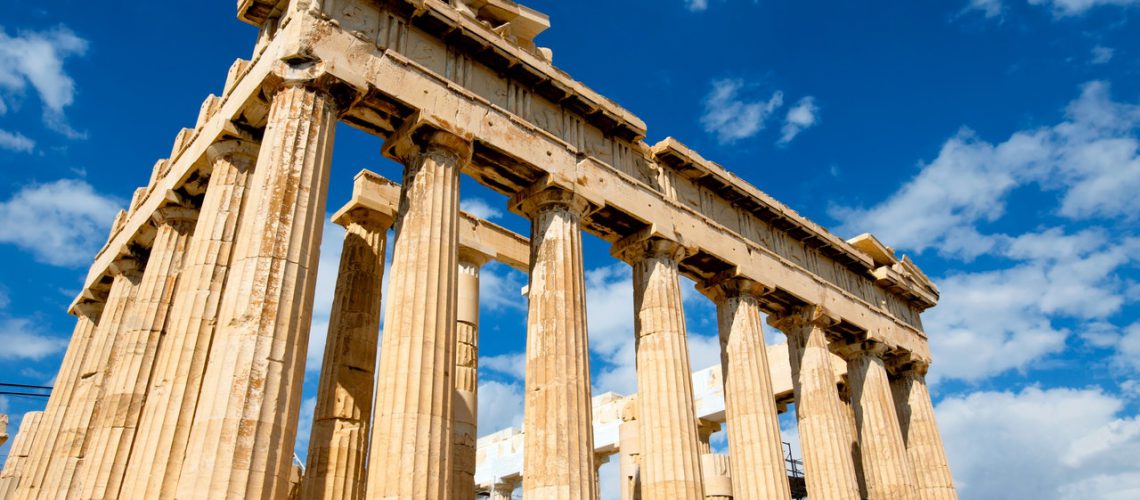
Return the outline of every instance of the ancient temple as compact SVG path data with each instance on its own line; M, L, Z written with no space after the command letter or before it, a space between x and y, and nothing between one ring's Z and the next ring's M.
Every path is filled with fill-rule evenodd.
M514 492L530 499L597 499L599 464L620 459L624 499L792 499L777 416L794 404L803 451L803 482L812 499L950 499L957 498L924 377L932 358L919 315L937 303L938 290L915 264L868 234L844 241L672 138L647 145L643 121L552 65L552 51L534 43L550 21L545 15L507 0L238 0L237 17L261 30L251 59L234 62L220 94L207 97L193 128L183 129L114 225L70 311L78 319L47 408L24 417L0 484L0 497L21 499L286 499L509 498ZM293 460L328 183L330 162L339 121L384 139L383 154L406 168L399 184L365 171L355 178L352 200L333 216L346 229L305 468ZM524 426L478 438L479 268L493 259L528 273ZM637 395L591 395L582 240L585 231L612 244L612 255L631 266L634 286ZM717 305L722 365L695 373L689 365L680 277L689 277ZM459 211L459 176L466 175L509 198L507 208L531 221L530 235L519 235ZM765 346L764 317L788 338L787 346ZM708 435L722 428L728 433L728 455L712 453ZM393 246L388 289L381 289L387 245Z

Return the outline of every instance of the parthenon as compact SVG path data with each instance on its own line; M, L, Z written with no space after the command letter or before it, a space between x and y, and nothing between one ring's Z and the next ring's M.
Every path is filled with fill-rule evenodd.
M233 62L220 95L206 97L194 127L177 133L169 158L156 161L149 179L118 216L71 309L77 323L45 410L24 416L0 481L0 498L27 499L356 499L455 498L598 499L600 463L619 460L624 499L792 499L777 415L794 407L808 497L819 499L957 499L925 378L932 359L920 315L938 302L938 289L912 261L868 234L844 241L671 137L650 146L642 120L553 66L553 51L534 42L551 23L546 15L508 0L238 0L237 17L260 30L252 58ZM294 459L328 183L332 151L338 122L383 138L381 154L405 167L398 184L366 170L355 176L351 201L332 216L345 231L305 465ZM481 429L478 421L479 269L494 260L528 274L524 413L521 429ZM599 237L632 269L637 395L592 394L582 232ZM680 278L687 277L717 306L721 365L696 372L690 364ZM530 233L522 236L458 210L461 174L505 196L508 210L530 221ZM767 346L764 319L788 338L786 345ZM724 428L728 454L714 453L708 436ZM390 244L388 288L382 286Z

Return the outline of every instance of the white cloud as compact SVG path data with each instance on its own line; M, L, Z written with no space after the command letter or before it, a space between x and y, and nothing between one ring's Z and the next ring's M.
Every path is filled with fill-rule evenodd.
M525 369L526 357L525 353L512 353L507 354L488 356L479 356L479 368L482 370L489 370L501 374L509 376L520 381L524 380L525 376Z
M525 311L527 307L526 297L521 294L521 290L526 284L526 275L523 273L503 264L496 262L489 262L480 270L479 295L480 309L486 311ZM519 326L525 329L525 324Z
M0 149L3 149L18 152L24 152L29 153L33 151L35 146L35 142L29 138L18 132L9 132L4 130L0 130Z
M50 183L26 185L8 200L0 202L0 242L13 244L31 253L37 261L52 265L73 267L88 263L107 238L107 232L122 202L111 197L100 194L84 181L64 179Z
M1000 17L1004 9L1002 2L1002 0L970 0L965 10L976 10L981 12L987 18Z
M1140 106L1115 102L1109 97L1109 85L1103 82L1090 82L1084 86L1080 96L1067 106L1065 120L1053 126L1017 132L1004 142L995 145L982 140L967 128L946 142L935 160L922 166L920 173L884 202L867 209L833 208L830 213L842 222L840 233L872 232L893 246L920 251L935 247L944 255L971 258L993 250L994 238L979 233L976 224L995 221L1005 214L1007 196L1017 187L1035 184L1045 190L1062 192L1059 214L1069 218L1117 217L1134 218L1140 211L1140 197L1130 195L1140 191L1140 143L1134 131L1140 121Z
M1136 372L1140 372L1140 322L1136 322L1128 327L1116 346L1117 350L1114 359L1115 363L1121 366ZM1134 383L1124 388L1127 390L1136 390L1136 394L1140 396L1140 383L1132 382Z
M65 60L70 57L85 55L89 43L61 24L53 29L37 32L21 32L11 37L0 27L0 97L0 102L7 103L0 108L5 110L23 97L29 84L36 92L42 105L45 123L50 127L73 138L84 135L71 129L64 116L64 108L72 104L76 90L74 81L63 69Z
M297 434L294 453L301 458L304 462L307 458L308 447L311 434L316 402L316 397L314 396L302 400L297 428Z
M1091 56L1090 63L1096 65L1105 64L1111 61L1114 55L1115 50L1111 48L1097 45L1091 51Z
M1028 0L1028 3L1034 5L1043 5L1051 8L1055 16L1060 17L1078 16L1085 13L1090 9L1101 6L1128 6L1140 4L1140 0Z
M39 323L25 318L1 318L0 323L0 345L5 346L0 351L0 360L39 360L63 350L67 344L66 340L45 334L39 327Z
M708 0L685 0L685 3L688 10L696 12L706 10L708 6Z
M502 210L493 206L483 199L475 198L470 199L462 199L460 202L460 210L468 213L480 219L491 220L500 218L504 215Z
M978 392L944 399L936 409L950 463L962 498L985 499L1028 498L1040 499L1135 498L1140 494L1140 474L1136 469L1136 457L1140 455L1140 418L1121 415L1125 402L1098 389L1043 389L1031 387L1018 392Z
M523 389L521 384L510 384L492 381L479 383L478 392L478 432L480 437L510 427L521 427L523 419Z
M775 91L767 100L754 98L745 94L753 93L752 88L739 79L722 79L712 82L712 90L704 100L704 110L700 123L705 131L715 135L720 143L727 144L751 137L764 128L766 121L774 111L783 105L783 92Z
M788 144L801 132L818 124L819 120L819 107L816 105L814 97L808 96L799 100L796 105L787 112L782 130L782 134L779 144Z

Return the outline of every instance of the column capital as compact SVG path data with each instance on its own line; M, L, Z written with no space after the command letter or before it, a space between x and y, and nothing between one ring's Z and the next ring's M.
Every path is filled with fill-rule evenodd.
M82 301L72 305L70 312L77 316L84 316L93 319L97 319L101 314L106 304L105 301Z
M736 269L731 270L720 273L697 285L697 290L711 299L714 303L719 303L727 299L743 296L750 296L757 300L771 292L774 288L745 277L739 276Z
M540 182L517 193L510 199L509 203L515 210L531 218L542 212L550 210L566 210L579 217L585 216L595 208L592 203L584 197L572 191L556 185Z
M893 360L888 365L888 369L892 375L900 378L905 377L925 378L929 370L930 366L929 362L913 357L909 353Z
M793 307L781 313L769 315L767 320L769 324L787 334L793 333L790 331L811 325L825 330L839 323L840 319L821 305L809 305Z
M358 225L370 231L380 232L382 231L386 232L392 225L394 221L393 216L361 206L357 206L349 209L338 212L332 217L332 222L346 228L352 225Z
M697 418L697 428L699 436L701 440L707 442L713 434L720 431L722 427L722 423L701 418Z
M890 350L887 345L876 341L867 340L832 345L832 351L848 362L855 361L867 356L878 358L882 361L885 354Z
M668 258L677 262L696 252L695 250L678 241L674 241L655 234L651 225L650 227L622 238L613 244L611 248L611 255L631 265L649 258Z
M465 264L477 269L480 268L492 260L493 260L493 256L489 255L483 251L478 249L460 245L458 249L458 261L461 266Z
M142 275L142 266L138 259L132 256L122 256L111 263L108 267L109 273L113 276L123 275L129 278L134 279Z
M454 129L454 128L427 115L416 113L405 121L403 125L386 140L381 149L383 155L401 162L410 167L415 164L414 159L422 155L444 154L454 157L455 163L461 167L470 162L473 152L473 142L470 135Z
M269 95L288 87L301 87L328 97L335 106L336 115L341 114L349 109L365 92L366 84L356 84L342 79L328 72L326 64L309 54L299 53L285 56L276 62L264 85Z
M152 214L151 219L156 226L170 225L179 230L185 230L192 226L197 220L199 213L197 209L185 206L175 205L167 205L159 208Z
M238 139L225 139L209 145L206 152L208 160L212 164L222 160L231 161L238 169L243 171L250 168L255 164L260 145L253 141Z

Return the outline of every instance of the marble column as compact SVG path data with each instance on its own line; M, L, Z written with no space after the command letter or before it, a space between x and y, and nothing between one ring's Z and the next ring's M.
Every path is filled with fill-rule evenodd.
M611 253L633 266L636 366L640 429L642 440L641 488L644 497L650 499L701 499L703 494L697 426L687 345L687 334L679 278L678 262L684 255L685 249L675 242L659 239L619 240Z
M917 499L916 480L902 435L887 372L882 357L888 351L883 344L867 342L847 346L839 352L847 360L849 388L858 434L859 447L864 480L866 485L866 497L871 500Z
M108 267L112 282L106 303L86 356L80 369L79 382L76 386L72 406L65 417L62 431L53 450L54 461L50 464L39 492L28 492L20 498L79 498L77 471L81 469L91 436L89 432L91 425L99 420L99 402L107 379L111 355L125 322L128 307L132 303L141 283L142 274L137 259L122 256Z
M388 140L405 146L397 146L392 154L406 164L395 239L378 375L367 489L369 497L379 499L413 498L434 499L450 497L452 422L454 394L453 370L455 364L459 173L471 157L471 144L457 135L437 130L421 138L393 137Z
M0 471L0 498L11 498L22 482L28 480L28 472L29 460L33 454L32 444L35 442L37 434L43 431L41 427L43 412L37 411L25 413L9 452L2 471Z
M479 285L480 267L490 260L486 255L470 249L460 248L458 257L459 261L457 284L457 330L454 403L452 424L453 498L460 499L475 498L475 475L476 466L478 365Z
M321 236L325 213L328 176L338 108L329 92L305 82L288 81L273 94L262 144L242 213L211 353L202 384L202 397L197 405L177 492L179 499L214 498L282 498L288 494L293 445L296 435Z
M594 496L601 499L600 484L600 470L602 466L610 461L610 453L595 453L594 459L595 469Z
M75 390L80 381L80 374L84 359L88 356L93 336L106 301L81 301L73 305L71 312L77 316L77 322L60 367L56 380L39 425L43 432L38 432L31 446L24 478L20 483L19 490L30 490L33 496L43 488L43 481L50 465L55 458L54 451L62 436L64 422L74 400ZM12 492L8 498L13 498L21 493Z
M212 170L194 234L191 239L176 288L162 347L159 351L122 490L121 498L174 498L185 451L191 439L191 426L215 330L242 206L257 153L257 145L246 141L228 140L210 146L208 154Z
M126 318L110 358L106 383L100 397L100 419L93 423L82 467L79 473L83 486L79 497L86 499L118 498L154 363L189 240L194 229L198 214L196 209L179 206L167 206L157 210L152 217L157 228L144 273L134 299L127 309Z
M957 496L951 473L936 420L934 410L925 379L926 367L922 365L913 365L900 372L891 382L891 386L902 435L917 479L918 497L922 500L956 500Z
M641 448L639 424L636 418L636 402L633 402L622 416L623 420L619 427L619 463L621 484L620 485L620 500L637 500L641 499L640 492L639 473Z
M380 322L382 284L387 234L393 218L375 211L359 209L338 215L335 221L346 229L330 316L307 457L308 464L301 490L301 498L309 500L332 499L364 499L366 481L365 461L367 450Z
M718 326L721 349L721 364L724 386L728 447L731 457L733 495L739 499L771 499L790 500L791 495L785 467L778 417L761 317L759 298L765 291L762 285L744 278L730 278L701 288L717 304Z
M530 188L514 198L516 210L531 219L531 250L525 378L523 491L525 497L555 500L594 499L594 457L591 396L581 220L588 207L587 201L574 193L556 188L541 190Z
M797 308L781 316L770 316L771 323L787 335L799 432L804 455L805 480L809 496L834 500L856 500L860 498L859 489L851 453L849 426L843 405L838 393L826 332L835 322L821 307L806 306Z

